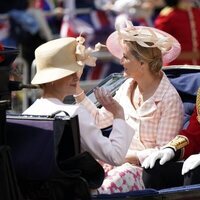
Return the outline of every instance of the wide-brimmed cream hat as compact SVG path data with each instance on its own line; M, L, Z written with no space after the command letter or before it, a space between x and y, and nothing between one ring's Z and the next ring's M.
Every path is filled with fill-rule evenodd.
M31 83L34 84L41 84L51 82L63 78L72 74L82 69L86 63L88 66L95 66L96 59L92 55L93 52L98 50L97 48L94 50L90 48L86 49L83 44L85 40L82 36L76 38L70 37L56 39L43 44L35 50L35 55L36 73Z
M141 46L148 48L155 47L159 48L162 54L163 61L163 65L171 62L172 61L180 54L181 50L181 46L177 39L175 38L171 35L165 32L158 29L152 27L142 26L134 26L131 21L126 21L126 27L121 28L120 26L116 26L116 31L110 34L108 38L107 37L106 45L111 54L120 59L123 57L123 50L121 45L123 40L130 41L134 41L138 43ZM152 45L148 45L148 43L152 43Z

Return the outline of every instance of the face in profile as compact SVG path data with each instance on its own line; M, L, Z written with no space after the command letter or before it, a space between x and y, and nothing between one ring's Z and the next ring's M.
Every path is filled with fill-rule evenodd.
M75 94L76 89L78 80L79 80L78 78L78 74L76 73L74 73L70 75L60 79L53 82L53 89L57 91L56 92L61 94L65 96L66 95L71 95Z
M124 68L124 76L129 78L133 78L140 77L139 76L141 73L141 67L142 63L131 53L129 47L125 44L122 45L123 51L123 56L120 61L120 62L123 66Z

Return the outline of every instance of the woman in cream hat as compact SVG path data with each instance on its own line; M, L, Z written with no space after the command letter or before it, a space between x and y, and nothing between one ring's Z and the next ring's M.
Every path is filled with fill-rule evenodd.
M44 90L41 98L36 100L28 109L23 112L24 115L49 115L59 110L67 112L71 117L78 114L81 140L81 150L90 152L96 159L100 159L113 165L119 165L123 163L129 146L134 133L133 129L126 123L122 107L109 95L107 98L105 103L109 105L110 111L114 117L113 126L115 127L111 133L110 138L106 138L101 134L101 130L96 126L94 120L86 109L79 105L68 105L63 103L64 97L75 94L78 80L79 80L77 74L83 68L84 64L95 66L95 58L90 54L94 51L90 48L85 49L84 42L84 38L82 37L74 38L68 37L53 40L43 44L35 50L35 59L37 71L31 83L33 84L37 84ZM99 93L100 97L103 94Z
M119 58L124 68L124 75L128 78L120 87L114 98L124 109L125 115L125 119L129 125L133 127L135 133L126 157L126 161L123 165L114 168L110 166L104 165L107 171L107 176L104 181L102 187L98 189L100 193L106 193L125 192L144 188L142 180L142 170L141 165L145 157L169 142L173 138L177 135L182 126L183 116L183 107L182 102L176 90L171 84L162 70L163 63L168 62L176 58L180 52L180 45L177 40L170 35L154 28L139 26L134 27L131 22L127 21L127 26L123 28L116 27L117 30L108 37L106 44L108 49L114 57ZM85 106L92 115L100 128L104 128L113 124L113 114L105 107L97 110L94 106L84 94L82 89L78 85L76 101ZM99 95L99 91L105 92L105 94L110 93L97 88L95 91L97 99L103 102L104 98ZM127 133L123 131L125 135Z

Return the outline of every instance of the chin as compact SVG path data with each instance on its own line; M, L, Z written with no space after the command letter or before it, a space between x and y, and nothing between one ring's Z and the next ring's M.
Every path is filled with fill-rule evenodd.
M123 75L125 77L127 77L127 74L124 70Z
M123 74L124 77L129 78L131 77L125 72Z

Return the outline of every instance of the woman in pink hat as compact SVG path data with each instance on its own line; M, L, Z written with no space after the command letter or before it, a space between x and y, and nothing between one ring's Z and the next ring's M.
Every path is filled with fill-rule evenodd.
M118 167L108 167L104 164L107 175L100 189L98 189L99 193L108 193L125 192L144 188L141 176L142 170L141 165L145 157L169 142L173 138L177 135L182 126L183 120L183 106L179 95L176 90L169 81L162 69L163 63L168 62L176 58L180 52L180 45L176 39L170 35L154 28L140 26L134 27L128 20L126 28L119 28L108 37L106 45L111 54L120 59L120 63L124 66L124 76L128 78L120 87L114 98L124 109L125 115L125 119L129 125L133 127L135 133L128 151L126 155L126 162L122 165ZM105 106L100 109L96 108L92 102L86 97L83 90L78 86L77 88L76 101L87 108L94 118L97 125L102 129L113 124L113 115L109 110L109 106ZM102 89L98 88L94 91L98 100L103 103L109 92ZM105 94L105 97L97 95L100 91Z

